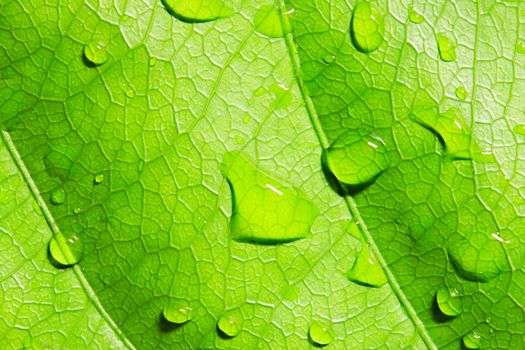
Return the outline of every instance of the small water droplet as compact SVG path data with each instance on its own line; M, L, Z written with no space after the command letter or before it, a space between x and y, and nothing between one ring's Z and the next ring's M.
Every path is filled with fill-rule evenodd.
M94 65L101 65L105 63L108 59L109 55L107 51L106 43L102 40L93 40L85 45L83 50L83 54L85 58L89 62Z
M221 315L217 323L217 326L220 331L223 334L228 337L234 337L238 335L242 329L243 320L242 316L238 310L230 310Z
M170 14L181 21L191 23L212 21L221 18L231 15L233 11L230 7L225 4L223 0L161 0Z
M125 93L128 98L132 98L135 97L135 92L133 88L128 86L124 88Z
M244 144L245 140L241 136L237 135L236 134L235 139L236 143L239 144Z
M246 114L243 120L243 121L244 124L248 124L251 118L252 117L248 114Z
M518 53L523 54L525 54L525 41L520 41L517 45L516 49Z
M347 277L352 281L361 285L378 288L384 285L387 281L383 270L376 260L369 248L367 246L363 245L362 249L355 261L352 267L347 274Z
M455 91L455 93L458 99L463 100L465 100L468 96L467 90L462 86L458 86Z
M460 314L463 310L462 303L460 299L460 293L458 289L451 289L447 287L442 287L437 290L436 295L436 301L438 306L440 310L444 315L451 316L456 316Z
M368 184L372 182L385 170L389 167L390 163L385 146L384 141L379 137L375 135L362 135L356 132L347 132L334 141L330 147L323 152L323 160L328 168L340 182L350 186L360 186Z
M284 37L284 33L281 22L279 10L275 6L270 5L264 6L258 9L256 13L254 18L254 22L255 30L259 33L268 37L273 38L280 38Z
M232 238L237 241L246 242L272 244L293 241L309 235L311 225L318 214L318 210L311 200L298 189L268 175L255 166L251 159L241 153L226 153L221 166L221 172L228 181L232 192L233 209L230 224Z
M481 334L476 330L473 331L463 336L462 341L464 345L467 349L479 349L481 345Z
M414 9L412 5L409 5L408 9L409 13L409 20L414 23L419 24L423 22L424 21L424 17Z
M182 324L188 322L191 318L191 314L192 310L187 301L183 300L179 300L175 301L172 301L164 308L163 313L164 318L168 321L175 324Z
M519 135L525 136L525 125L523 124L517 124L513 129L514 132Z
M94 179L94 183L98 185L99 184L101 184L104 180L104 174L97 174Z
M359 2L354 10L351 22L351 35L353 43L358 50L365 53L369 53L377 49L383 41L384 33L384 16L375 4L367 2Z
M274 84L270 87L269 91L275 95L275 108L285 108L289 106L292 100L292 95L289 90L289 87L283 84Z
M334 62L336 57L335 55L330 54L326 54L322 56L322 59L325 64L330 64Z
M55 205L60 205L64 203L66 199L66 193L64 189L65 188L59 187L57 188L51 192L50 198L50 202Z
M150 58L149 63L150 66L155 66L157 62L157 59L155 57L151 57L153 58Z
M330 344L334 340L335 336L332 329L324 323L317 321L313 321L309 328L309 336L312 341L316 344L323 346Z
M449 62L456 60L456 51L455 53L456 46L454 42L444 34L438 34L437 37L439 54L442 61Z
M75 214L79 214L81 212L81 208L80 207L76 207L73 209L73 213Z
M77 235L72 235L68 238L67 238L61 234L57 234L50 239L49 244L49 251L53 259L58 263L64 266L68 266L76 264L81 260L84 250L83 243Z

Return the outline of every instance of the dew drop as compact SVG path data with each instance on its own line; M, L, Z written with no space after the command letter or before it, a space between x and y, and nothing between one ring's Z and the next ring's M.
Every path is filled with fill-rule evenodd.
M268 175L261 170L244 153L229 153L225 154L221 168L221 172L228 182L231 188L233 206L230 227L232 238L238 241L256 243L271 244L287 242L303 238L309 234L311 225L318 214L318 209L302 191L282 181Z
M524 136L525 136L525 125L523 124L517 124L513 129L513 131L517 134Z
M208 22L231 15L233 11L230 7L225 4L223 0L162 0L166 8L170 14L181 21L190 23L203 22Z
M64 237L62 234L58 234L49 240L49 251L53 260L63 266L70 266L76 264L81 260L84 250L83 244L79 237L75 235L73 235L68 238Z
M423 22L424 21L424 17L414 9L412 5L411 4L408 8L409 14L409 20L414 23L419 24Z
M451 316L456 316L460 314L463 310L462 305L460 298L460 292L456 289L451 289L446 287L442 287L437 290L436 295L436 301L438 306L440 310L444 315Z
M245 141L241 136L237 135L236 134L235 139L236 143L239 144L244 144Z
M101 65L105 63L108 59L109 55L107 51L106 43L101 40L93 40L85 45L83 51L84 58L89 62L94 65Z
M463 336L462 341L465 348L470 349L479 349L481 345L481 334L476 330L473 331Z
M255 30L259 33L265 36L272 38L280 38L284 37L284 33L281 22L279 10L275 6L270 5L264 6L258 9L256 13L254 18L254 22Z
M242 316L238 310L231 310L221 315L217 323L217 327L222 334L228 337L234 337L238 335L242 329L243 320Z
M462 86L458 86L455 91L455 93L458 99L463 100L465 100L468 96L467 90Z
M75 214L79 214L81 212L81 208L80 207L76 207L73 209L73 213Z
M384 33L384 19L383 15L375 4L367 2L360 2L354 10L351 22L351 35L353 43L358 50L365 53L369 53L377 49L383 41Z
M361 285L377 288L383 286L386 282L386 277L383 270L374 257L368 247L363 246L362 250L357 257L352 267L347 274L349 280Z
M322 56L322 59L325 64L330 64L334 62L336 57L335 55L330 54L326 54Z
M517 44L516 51L521 54L525 54L525 41L522 41Z
M188 322L191 318L191 314L192 310L187 301L183 300L171 301L164 309L163 314L164 318L168 321L175 324L182 324Z
M243 120L244 125L245 124L248 124L251 119L251 116L248 114L246 114Z
M154 57L153 57L149 59L149 65L151 66L155 66L157 62L157 59Z
M51 192L50 198L50 202L55 205L60 205L64 203L66 199L66 194L65 190L61 187L59 187L57 188Z
M439 54L441 59L445 62L450 62L456 60L456 51L455 53L456 46L454 42L449 38L443 34L438 34L437 37Z
M323 152L323 161L328 168L341 183L351 186L360 186L368 184L372 182L385 170L389 167L390 163L385 146L384 141L379 137L375 135L362 135L356 132L347 132L334 141L330 147Z
M98 185L99 184L101 184L104 180L104 175L102 174L97 174L94 179L94 183Z
M309 328L309 336L312 341L316 344L323 346L330 344L334 340L335 336L332 329L324 323L317 321L313 321Z

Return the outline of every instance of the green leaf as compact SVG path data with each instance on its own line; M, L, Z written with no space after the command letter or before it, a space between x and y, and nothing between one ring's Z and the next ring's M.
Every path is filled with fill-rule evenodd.
M519 2L463 1L408 2L379 0L370 5L363 1L357 17L352 17L358 1L294 0L284 4L267 1L153 1L137 2L0 0L0 119L6 143L0 149L2 172L1 241L3 278L0 338L10 347L238 349L302 349L327 344L329 348L458 349L464 346L519 349L525 347L525 286L523 236L525 222L522 126L525 122L523 55L525 5ZM293 200L265 199L260 181L272 184L274 195L283 188L297 196L305 209L293 218L275 219L293 209ZM46 257L51 231L58 237L53 246L64 265L80 262L69 269L55 267ZM240 152L247 161L228 161L228 155ZM69 245L73 236L81 239L83 251ZM381 140L380 159L371 144L370 140ZM269 220L261 213L276 205ZM258 205L242 198L264 198ZM251 197L236 198L236 188ZM14 266L26 266L29 272L18 272ZM33 201L46 217L37 216ZM363 160L356 156L365 148ZM238 231L252 229L247 236Z

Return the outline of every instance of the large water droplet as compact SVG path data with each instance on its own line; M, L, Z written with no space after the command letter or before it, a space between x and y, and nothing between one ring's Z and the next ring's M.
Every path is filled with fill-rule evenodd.
M172 301L167 305L163 311L163 315L166 320L172 323L177 324L182 324L189 321L191 318L191 314L192 310L187 301L183 300L178 300L176 301Z
M480 233L473 233L467 238L461 238L453 239L449 245L447 250L452 263L459 275L466 279L473 281L486 282L500 274L504 269L509 269L507 259L506 252L504 246L510 242L505 240L497 233L490 234Z
M419 24L423 22L424 21L424 17L415 10L412 5L409 5L408 9L409 13L409 20L414 23Z
M207 22L231 15L233 11L230 7L225 4L223 0L162 0L166 8L171 15L182 21L191 23L196 22Z
M266 36L273 38L280 38L284 36L284 32L282 27L279 10L275 6L269 5L268 6L264 6L258 9L254 18L254 25L257 32Z
M481 345L481 335L479 331L475 330L463 336L462 341L464 346L468 349L479 349Z
M467 98L468 94L466 88L462 86L458 86L455 91L455 93L458 99L463 100L464 100Z
M71 235L68 239L61 234L58 234L49 240L49 251L52 257L55 261L61 265L66 266L77 264L81 259L84 251L83 244L79 237L75 235Z
M221 315L217 323L218 329L226 336L230 337L234 337L238 335L242 329L243 320L242 316L238 310L231 310Z
M64 203L66 199L66 193L63 187L59 187L57 188L51 192L50 198L50 202L55 205L60 205Z
M94 65L100 65L104 64L107 60L109 56L106 45L105 41L98 39L100 40L94 40L88 43L84 46L83 53L84 56L87 61Z
M224 157L221 172L228 182L232 191L233 203L232 217L230 224L232 238L238 241L269 244L287 242L302 238L309 234L311 225L318 214L318 210L311 200L298 189L282 181L269 176L263 172L245 155L241 153L227 153Z
M442 61L449 62L456 60L456 51L455 53L456 46L454 42L449 38L443 34L438 34L437 37L439 54Z
M383 286L387 281L383 270L374 257L368 247L363 246L352 267L347 274L347 277L352 281L361 285L373 287L377 288Z
M437 290L436 295L436 301L438 306L440 310L444 315L451 316L456 316L460 314L463 310L462 303L460 299L460 293L458 289L451 289L447 287L442 287Z
M378 175L389 167L390 163L385 146L384 141L376 135L361 135L355 132L347 132L335 140L329 148L324 151L323 156L323 160L328 168L340 182L352 186L359 186L367 184L373 181Z
M452 108L440 115L428 110L415 111L412 116L413 120L435 134L442 143L445 149L447 156L453 159L471 159L471 133L470 129L465 123L458 110Z
M309 328L309 337L314 343L322 346L330 344L334 340L335 336L332 329L328 326L322 322L313 321Z
M358 50L365 53L371 52L377 49L383 41L384 33L384 17L377 6L375 4L367 2L360 2L356 7L353 13L351 24L351 34L353 43Z

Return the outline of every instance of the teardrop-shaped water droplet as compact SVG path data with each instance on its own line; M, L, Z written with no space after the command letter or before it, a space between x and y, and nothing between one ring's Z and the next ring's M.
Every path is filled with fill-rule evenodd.
M164 318L168 321L175 324L182 324L188 322L191 318L191 314L192 310L188 302L184 300L175 300L177 301L172 301L164 308L163 313Z
M315 321L310 324L309 330L309 336L312 341L316 344L323 346L330 344L334 340L335 336L333 330L329 326L322 322Z
M369 53L377 49L383 41L384 33L384 17L380 10L374 3L364 2L359 2L354 10L351 22L351 35L353 43L358 50L365 53Z
M248 124L251 119L251 116L248 114L246 114L243 120L244 125L245 124Z
M104 174L97 174L94 179L94 183L98 185L99 184L101 184L104 180Z
M105 63L108 59L109 55L107 50L106 43L102 40L97 40L95 39L85 45L83 51L84 58L90 63L94 65L101 65Z
M49 240L49 252L54 260L61 265L66 266L77 264L81 259L83 255L84 250L83 243L77 235L71 235L70 237L66 237L61 234L58 234Z
M243 319L241 313L237 310L230 310L221 315L217 323L218 328L222 334L228 337L235 337L240 333L242 329Z
M455 93L458 99L463 100L465 100L468 96L467 90L462 86L458 86L455 91Z
M442 287L437 290L436 295L436 301L438 306L440 310L444 315L451 316L456 316L463 312L463 308L462 303L460 299L460 293L458 289L453 289L446 287Z
M479 349L481 345L481 334L476 330L473 331L463 336L462 341L465 348L470 349Z
M225 4L223 0L162 0L168 12L179 20L190 23L199 22L207 22L231 15L233 11L229 6Z
M227 153L224 157L221 172L228 182L232 191L233 207L230 225L232 238L238 241L270 244L287 242L302 238L309 234L311 225L318 214L318 209L309 198L298 189L266 174L262 171L245 155L241 153Z
M412 5L409 5L408 10L409 16L409 20L414 23L419 24L423 22L424 21L424 17L414 9Z
M513 131L517 134L525 136L525 125L523 124L517 124L513 129Z
M509 270L506 253L504 246L510 242L504 240L499 234L495 233L491 234L479 233L473 233L467 238L458 238L452 240L447 249L451 261L459 275L466 279L473 281L485 282L497 276L504 270Z
M284 37L284 33L281 22L279 10L273 5L267 5L269 6L264 6L258 9L256 13L254 18L254 22L255 30L259 33L271 38L280 38Z
M450 62L456 60L456 44L449 38L446 35L442 34L438 34L437 37L438 47L439 53L441 60L445 61L446 62Z
M390 163L385 146L384 140L374 135L362 135L356 132L347 132L334 141L330 147L323 152L323 161L328 168L340 182L350 186L360 186L368 184L375 180L377 176L389 167Z
M361 285L378 288L384 285L387 281L383 270L376 260L369 248L363 245L362 249L355 261L352 267L347 274L347 277L352 281Z
M51 192L50 198L50 202L55 205L60 205L64 203L66 199L66 193L63 187L59 187L57 188Z

